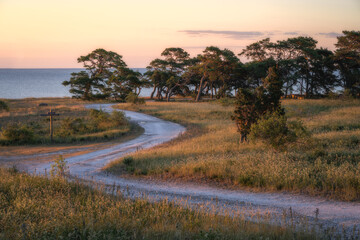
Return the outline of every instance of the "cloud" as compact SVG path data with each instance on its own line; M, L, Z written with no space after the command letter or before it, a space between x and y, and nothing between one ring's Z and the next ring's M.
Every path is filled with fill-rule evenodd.
M331 32L327 33L318 33L318 35L320 35L324 36L328 38L335 38L342 35L341 33Z
M203 46L184 46L181 48L192 49L204 49L209 46L210 46L212 45L205 46L205 45ZM247 47L243 45L233 46L229 46L225 45L227 46L217 46L215 47L224 48L231 49L238 48L242 48L240 49Z
M299 32L284 32L284 35L300 35Z
M226 31L206 30L182 30L178 32L180 32L185 33L189 35L195 36L214 35L219 35L234 39L253 39L264 35L266 34L262 32L252 31ZM270 33L265 33L268 34Z

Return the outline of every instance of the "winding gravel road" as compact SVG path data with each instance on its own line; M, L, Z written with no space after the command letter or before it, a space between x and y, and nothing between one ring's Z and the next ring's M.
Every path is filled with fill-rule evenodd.
M124 111L127 116L133 121L139 124L145 130L143 134L137 138L124 143L112 146L112 147L72 157L66 159L70 168L70 175L84 179L103 183L110 186L117 185L126 192L130 196L134 197L141 196L145 193L150 199L156 200L166 198L179 201L184 202L191 207L205 202L209 208L216 208L219 212L224 211L238 211L239 209L248 217L256 212L261 214L270 213L274 218L278 222L284 221L284 212L288 218L291 215L297 219L305 218L311 223L321 224L330 227L334 227L339 230L344 226L348 229L355 227L360 229L360 203L343 202L327 200L326 199L287 193L256 193L236 190L228 190L195 184L152 181L142 180L126 179L106 174L101 169L110 162L119 158L129 153L154 146L169 141L185 131L185 128L178 124L156 118L145 114L128 111ZM28 172L44 173L45 169L50 169L51 163L36 162L36 160L31 162L25 162ZM106 111L113 111L111 104L102 104L101 108ZM88 108L100 109L100 104L87 105ZM19 160L25 156L18 156Z

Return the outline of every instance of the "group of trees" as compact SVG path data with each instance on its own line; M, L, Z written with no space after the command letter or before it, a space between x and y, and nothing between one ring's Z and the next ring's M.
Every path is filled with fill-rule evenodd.
M282 83L281 89L285 95L296 93L310 97L318 95L324 95L339 89L345 90L354 96L359 96L360 92L360 31L344 31L342 36L338 37L335 52L322 48L316 48L317 41L310 37L297 37L275 42L271 42L269 38L256 42L248 46L238 55L246 57L249 61L243 64L233 51L212 46L205 49L203 53L193 58L182 48L166 48L161 54L161 58L154 59L149 65L145 74L141 74L128 68L121 55L102 49L97 49L88 55L79 57L78 62L84 65L85 71L74 73L69 81L64 81L63 84L71 86L70 92L76 97L88 100L95 99L112 99L116 101L123 101L129 93L139 95L142 88L153 88L150 98L169 101L173 95L192 96L197 102L205 95L212 98L219 98L232 95L242 89L255 89L263 85L262 80L268 76L270 69L276 70L277 77Z
M97 49L85 56L82 56L77 59L79 63L83 63L84 69L86 70L71 74L72 76L69 81L64 81L62 85L70 86L70 93L72 93L75 98L81 98L85 100L104 99L113 99L116 101L124 100L127 95L132 92L139 95L142 87L147 86L147 81L143 80L142 75L139 73L127 67L126 63L122 60L122 56L114 52L101 49Z

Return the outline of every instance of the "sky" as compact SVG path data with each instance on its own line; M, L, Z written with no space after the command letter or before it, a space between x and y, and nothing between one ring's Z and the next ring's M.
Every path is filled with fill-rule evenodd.
M343 30L360 30L360 0L204 0L184 0L180 1L166 0L31 0L0 0L0 68L77 68L83 66L76 61L78 57L98 48L114 51L120 54L129 67L138 68L146 67L150 61L160 56L161 52L168 47L182 47L193 56L202 52L206 46L211 45L229 49L238 54L245 46L267 37L274 41L299 36L310 36L316 39L319 47L324 47L334 50L334 44Z

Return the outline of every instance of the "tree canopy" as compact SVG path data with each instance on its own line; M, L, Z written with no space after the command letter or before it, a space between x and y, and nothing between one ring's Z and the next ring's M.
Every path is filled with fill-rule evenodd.
M139 96L142 88L153 88L150 98L169 101L174 95L192 96L195 101L200 101L202 97L219 98L236 95L240 88L255 89L264 84L264 80L269 74L270 69L276 69L277 78L282 82L282 90L285 96L297 93L305 97L315 97L325 95L341 89L348 91L355 97L360 95L360 31L344 31L342 36L338 37L335 53L325 48L318 48L316 40L311 37L300 36L272 42L269 37L251 44L242 51L238 56L247 58L248 62L242 63L235 53L228 49L221 49L215 46L206 47L202 53L192 58L184 49L175 47L167 48L155 59L150 62L145 73L140 73L128 68L121 55L114 52L101 49L97 49L86 55L78 57L78 62L83 64L85 70L71 74L71 79L63 82L64 86L70 86L70 91L74 97L88 100L105 98L117 101L124 101L127 95L131 93Z
M360 92L360 31L343 31L344 36L338 37L338 42L334 45L336 46L335 57L335 61L338 68L341 74L341 83L344 89L349 91L353 96L359 96Z
M70 86L70 93L72 93L75 98L80 98L85 100L89 100L109 98L116 100L124 100L129 93L132 92L139 94L142 86L147 82L141 79L141 74L132 70L127 67L126 63L122 60L122 56L114 52L103 49L97 49L84 56L81 56L77 59L79 63L82 63L85 70L76 73L72 73L69 81L64 81L62 85Z

